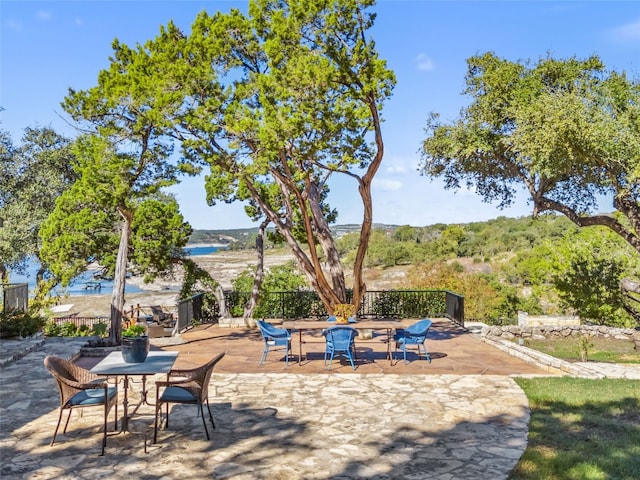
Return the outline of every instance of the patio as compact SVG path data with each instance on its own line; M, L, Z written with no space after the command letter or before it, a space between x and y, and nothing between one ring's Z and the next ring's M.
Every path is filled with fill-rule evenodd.
M426 347L432 359L430 364L411 355L409 364L405 365L400 361L389 362L386 358L386 334L378 331L372 339L356 338L357 364L356 374L376 373L397 374L512 375L546 374L545 370L523 361L484 343L475 336L447 319L435 319L427 336ZM345 360L335 360L331 372L322 364L325 342L319 331L303 333L303 362L298 366L298 332L292 334L292 355L287 368L283 353L270 352L264 364L258 366L263 346L262 338L257 328L221 328L216 324L200 326L181 334L181 343L172 345L170 339L155 339L151 342L158 348L180 351L176 368L188 368L202 363L215 354L226 350L226 355L214 372L221 373L288 373L292 374L323 373L355 373ZM405 319L400 322L405 327L415 323L416 319ZM90 369L92 362L82 359Z
M200 417L193 406L173 406L171 429L159 431L159 442L144 453L142 437L126 435L110 436L104 458L99 456L101 414L88 409L82 418L74 412L67 435L59 435L55 446L48 446L57 417L58 398L53 379L43 366L43 359L48 353L68 358L80 349L81 339L49 339L30 353L1 367L2 394L0 402L2 464L1 475L16 478L123 478L308 479L367 478L504 479L525 448L529 415L526 396L507 375L543 374L540 370L491 347L445 320L435 322L426 344L433 360L388 364L383 336L357 341L358 367L354 373L349 365L335 363L330 373L322 364L322 336L303 345L311 360L286 367L282 356L271 352L264 366L258 365L263 343L257 330L224 329L214 325L199 327L183 334L179 345L160 345L165 339L156 340L154 348L180 351L176 368L190 367L224 350L228 353L214 371L211 387L211 404L217 427L210 441L206 441ZM132 417L133 428L151 437L154 409L145 405ZM77 362L87 366L99 360L82 357ZM139 398L139 383L130 390L131 399ZM293 349L297 353L297 341L294 336Z

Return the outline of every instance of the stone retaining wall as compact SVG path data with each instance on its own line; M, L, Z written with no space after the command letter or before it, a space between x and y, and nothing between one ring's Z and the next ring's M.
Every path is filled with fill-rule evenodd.
M233 318L219 318L218 323L219 327L224 328L243 328L241 327L252 328L257 327L256 320L254 319L245 319L241 317L235 317Z
M640 346L640 331L632 328L617 328L602 326L580 325L572 326L554 325L521 327L523 326L486 326L482 328L481 335L490 337L508 339L519 338L528 339L561 338L587 336L588 337L600 337L635 342L637 350Z
M576 326L581 324L581 320L578 316L558 315L530 315L526 312L518 311L518 326L523 327L550 326Z

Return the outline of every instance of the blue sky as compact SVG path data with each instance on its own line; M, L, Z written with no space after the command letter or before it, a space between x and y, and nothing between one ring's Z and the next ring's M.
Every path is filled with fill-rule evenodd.
M421 226L437 223L460 223L486 220L502 215L516 217L530 214L531 208L524 193L513 208L502 210L484 202L472 191L446 192L439 180L432 181L418 173L419 150L429 112L438 112L446 119L453 120L469 99L462 95L467 57L488 51L510 60L537 59L550 53L557 58L600 56L608 67L640 78L640 1L475 1L379 0L374 10L379 14L372 34L381 56L396 73L397 84L392 97L383 110L384 123L385 157L373 187L375 223ZM1 0L0 5L0 84L1 128L9 132L17 144L26 126L49 126L72 137L73 131L67 124L60 104L70 87L77 90L94 86L100 70L107 67L114 38L132 46L157 36L160 26L171 20L186 32L199 11L227 11L232 7L246 9L247 1L128 1L124 0L61 1ZM174 189L185 218L197 229L243 228L253 226L239 206L206 206L202 179L187 179ZM362 212L354 183L341 182L333 185L330 201L340 212L338 223L360 223ZM610 210L611 206L605 203L600 208Z

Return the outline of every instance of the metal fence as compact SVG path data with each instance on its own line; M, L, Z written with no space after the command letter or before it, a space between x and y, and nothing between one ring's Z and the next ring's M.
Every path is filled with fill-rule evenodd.
M90 328L102 323L110 327L110 317L106 316L87 317L75 316L67 316L63 317L56 317L51 320L60 326L66 323L70 323L74 324L76 328L86 325Z
M179 301L177 307L178 313L178 317L175 324L173 334L179 333L195 323L215 323L219 317L219 307L213 294L206 293L200 293L188 298Z
M464 296L445 290L384 290L384 291L367 291L357 314L358 318L407 318L446 317L464 327ZM310 318L322 318L328 315L322 302L315 291L283 291L266 293L259 301L254 312L254 318L283 319ZM202 293L178 302L178 321L176 326L177 332L185 329L195 321L205 323L215 323L220 315L219 306L213 295ZM250 292L224 291L226 305L232 317L242 317L244 308L250 297ZM352 299L349 291L347 301Z
M21 283L19 284L0 284L0 289L2 301L2 311L17 311L26 312L28 309L28 283Z
M450 319L464 328L464 297L460 295L456 294L452 292L446 291L446 299L445 297L446 307L445 316Z

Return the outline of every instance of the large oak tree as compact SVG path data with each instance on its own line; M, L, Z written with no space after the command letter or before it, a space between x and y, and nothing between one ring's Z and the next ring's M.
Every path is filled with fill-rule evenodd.
M560 212L580 227L599 225L609 228L640 252L640 81L630 78L623 72L607 72L601 60L596 56L581 60L574 58L558 60L548 56L535 63L507 61L490 52L469 59L465 93L471 97L471 103L461 111L459 118L450 123L442 122L437 115L432 115L427 127L427 135L423 145L422 170L427 176L443 178L448 189L473 188L488 202L497 202L501 208L512 203L518 190L524 185L532 200L534 216L546 211ZM611 199L614 213L599 213L599 202L604 198Z
M353 269L353 303L359 304L365 290L362 269L372 225L371 183L384 157L380 112L384 101L390 96L396 78L381 60L368 33L375 16L369 10L374 0L251 0L246 15L237 9L212 15L202 12L196 19L188 36L169 23L157 38L133 49L116 42L111 67L100 76L122 86L133 97L152 86L158 94L142 113L161 122L172 121L174 137L182 142L184 157L191 165L205 165L211 169L206 182L208 202L247 200L250 216L270 221L292 249L299 266L330 312L335 304L347 301L345 276L329 226L336 213L327 204L329 179L340 174L352 178L363 208L360 242Z
M143 274L149 280L172 271L173 264L179 261L192 229L185 223L174 198L163 194L159 190L163 183L169 181L165 173L153 172L153 157L148 158L143 151L137 153L116 151L107 139L96 136L84 136L77 139L74 167L80 178L57 199L55 209L43 224L40 233L42 240L41 256L63 285L67 285L94 261L102 266L107 276L113 276L114 281L111 305L111 322L110 337L116 343L120 341L122 321L125 303L125 279L128 271Z
M557 60L547 57L534 64L508 61L487 53L469 59L465 93L471 96L471 104L462 110L459 118L450 124L442 123L436 115L431 117L423 147L423 173L433 177L443 177L447 187L456 189L464 185L474 189L488 202L497 201L500 207L511 205L520 186L524 186L530 195L536 215L545 211L555 211L563 214L579 226L602 225L612 229L640 252L640 206L638 202L640 165L640 83L627 77L624 73L606 72L600 58ZM603 194L611 199L618 215L597 214L598 201Z
M10 272L24 273L29 259L35 259L39 265L36 275L36 306L45 297L53 283L44 281L46 276L46 266L42 264L39 254L40 241L38 235L42 223L54 209L56 198L71 185L77 177L72 167L73 157L71 149L71 140L57 133L50 128L29 128L25 129L20 145L15 146L7 132L0 132L0 282L10 280Z

